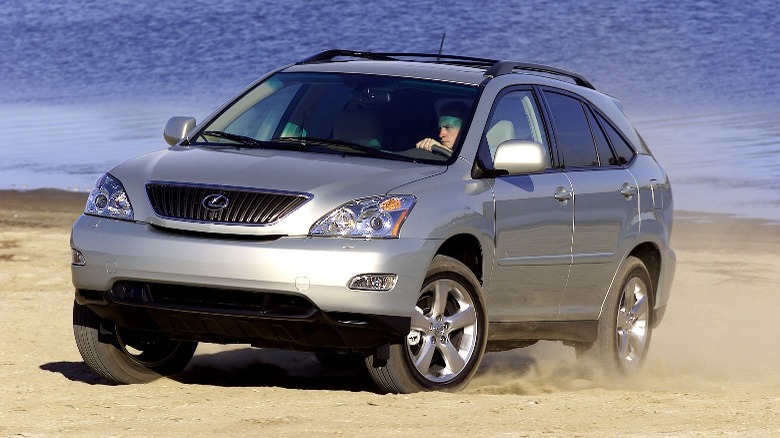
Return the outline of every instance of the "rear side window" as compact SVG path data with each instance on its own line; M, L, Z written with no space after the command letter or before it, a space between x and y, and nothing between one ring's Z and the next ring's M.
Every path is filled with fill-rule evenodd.
M545 91L545 97L551 111L557 137L559 150L563 153L563 162L565 167L599 166L599 161L588 121L581 102L574 98L553 92Z
M605 131L613 147L617 157L616 160L618 165L622 165L628 163L633 157L635 153L629 145L610 123L607 122L605 118L600 115L597 115L599 122Z
M597 123L591 110L586 107L586 111L593 136L597 148L599 161L601 166L614 165L618 163L614 156L607 139L604 133Z

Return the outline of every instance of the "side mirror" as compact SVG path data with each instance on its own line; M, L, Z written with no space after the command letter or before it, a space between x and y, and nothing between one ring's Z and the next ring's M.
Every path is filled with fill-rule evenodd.
M170 145L174 145L186 137L186 136L196 125L196 120L194 117L182 116L174 116L169 119L164 130L164 140Z
M495 155L494 162L494 168L498 171L505 171L511 174L516 174L535 173L543 171L549 167L549 161L547 148L539 143L531 141L521 140L508 140L498 145Z

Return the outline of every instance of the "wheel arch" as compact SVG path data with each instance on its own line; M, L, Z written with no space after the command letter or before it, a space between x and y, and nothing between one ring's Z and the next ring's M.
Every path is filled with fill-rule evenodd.
M635 247L628 255L633 256L639 259L644 263L653 282L652 288L654 295L657 291L658 287L658 281L661 270L661 256L659 248L656 244L649 242L644 242Z
M659 289L659 283L662 263L660 250L657 245L651 242L644 242L635 247L628 255L633 256L642 261L646 268L650 277L652 283L651 288L652 293L651 294L653 309L657 300L657 296Z
M480 284L484 284L484 276L483 272L484 266L484 260L483 247L478 238L472 234L462 233L447 238L438 249L435 255L444 255L457 260L465 265L475 276L479 280Z

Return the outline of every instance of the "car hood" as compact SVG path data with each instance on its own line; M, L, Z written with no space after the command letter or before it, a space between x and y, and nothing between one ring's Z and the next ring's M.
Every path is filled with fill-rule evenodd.
M110 172L123 183L133 207L136 220L166 227L198 231L249 234L273 234L296 235L307 234L312 223L333 209L352 199L387 193L400 186L444 172L447 167L348 155L310 153L297 151L214 149L195 147L173 147L141 156L126 162ZM158 217L153 211L144 187L151 181L204 185L226 186L302 193L311 196L311 200L277 224L259 227L231 226L168 220Z

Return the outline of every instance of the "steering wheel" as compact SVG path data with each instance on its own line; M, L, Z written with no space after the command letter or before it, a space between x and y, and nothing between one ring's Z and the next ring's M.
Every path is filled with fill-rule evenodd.
M431 148L431 152L432 152L436 154L441 155L447 158L450 158L452 154L452 150L440 145L433 145Z

